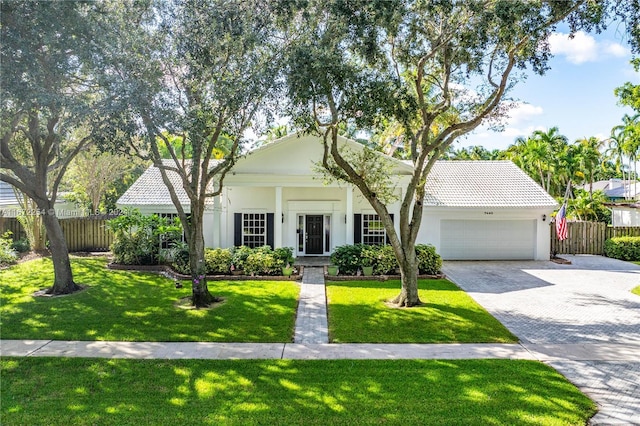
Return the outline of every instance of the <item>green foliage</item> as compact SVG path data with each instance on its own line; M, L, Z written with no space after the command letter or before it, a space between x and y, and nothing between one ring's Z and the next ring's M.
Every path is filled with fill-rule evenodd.
M245 246L235 247L232 251L232 263L234 270L243 271L245 268L245 266L248 256L252 254L252 248Z
M382 275L387 274L394 274L399 266L392 245L384 245L382 246L371 246L376 248L375 252L375 256L373 264L374 268L374 274L378 274Z
M580 220L605 222L611 224L611 212L605 205L605 203L610 202L602 190L594 191L591 195L588 191L577 189L575 192L575 197L568 200L567 216ZM558 202L561 204L564 200L562 198L558 198Z
M619 99L619 104L629 106L635 110L635 111L640 113L640 85L629 82L625 82L622 86L615 89L614 93ZM634 58L631 62L636 72L640 72L640 58Z
M626 237L616 237L606 240L604 246L604 252L607 257L628 261L633 261L640 260L640 237L624 236Z
M349 275L355 275L360 268L364 266L374 266L374 274L387 274L394 273L396 269L399 265L392 247L388 245L375 246L375 245L354 244L337 247L331 255L331 263L339 268L340 274ZM436 253L435 248L431 245L417 244L416 250L419 272L425 274L435 274L439 272L442 265L442 258Z
M18 257L16 251L13 247L12 233L10 231L6 231L0 238L0 265L6 265L10 264L15 263Z
M248 256L245 266L245 273L249 275L279 275L282 271L276 267L276 261L272 253L269 253L265 251L255 251Z
M111 247L115 263L130 265L150 265L157 264L160 259L160 242L161 235L169 235L172 239L181 233L178 222L169 222L166 218L162 218L156 215L143 215L138 209L126 209L122 215L107 222L107 227L114 232L114 241Z
M207 274L216 275L229 274L232 261L232 253L230 249L226 249L216 248L217 249L205 248L205 268Z
M190 263L189 252L187 244L183 242L177 242L173 243L167 254L169 255L171 263L171 267L176 271L184 275L190 274Z
M441 256L437 254L434 246L430 245L421 244L417 244L415 248L416 248L416 252L419 272L423 274L435 274L439 273L442 266L442 261Z
M360 267L362 263L361 257L364 246L363 244L355 244L353 245L345 245L336 247L330 257L330 260L333 265L338 266L340 274L349 275L355 275Z
M19 253L24 253L30 251L30 243L28 239L26 238L22 238L18 240L12 242L12 248L18 252Z
M277 268L281 268L293 265L294 261L293 252L293 247L281 247L273 250L273 255L275 259Z

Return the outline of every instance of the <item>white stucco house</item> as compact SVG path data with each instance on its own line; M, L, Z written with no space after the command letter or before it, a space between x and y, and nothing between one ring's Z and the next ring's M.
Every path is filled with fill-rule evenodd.
M205 242L208 247L259 246L268 244L274 247L293 247L295 256L329 255L337 246L353 243L380 244L386 241L385 231L372 208L356 188L345 184L326 184L313 165L322 158L322 142L317 136L293 134L258 148L240 159L225 179L222 194L209 202L204 222ZM511 161L438 161L429 176L423 221L417 242L433 244L445 260L462 259L474 260L493 259L549 259L550 245L549 220L558 203ZM143 213L176 214L157 167L150 167L118 201L118 206L139 208ZM402 195L412 170L408 163L380 154L381 161L390 161L398 195ZM352 150L362 150L362 145L342 137L339 142ZM389 206L390 211L398 218L399 201ZM188 199L183 191L179 197L188 210Z

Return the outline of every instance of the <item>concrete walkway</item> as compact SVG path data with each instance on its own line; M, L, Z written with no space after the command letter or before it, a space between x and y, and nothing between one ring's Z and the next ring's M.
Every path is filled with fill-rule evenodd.
M294 342L302 344L325 344L329 342L328 333L327 310L324 275L324 267L304 267L303 276L300 293L295 328Z

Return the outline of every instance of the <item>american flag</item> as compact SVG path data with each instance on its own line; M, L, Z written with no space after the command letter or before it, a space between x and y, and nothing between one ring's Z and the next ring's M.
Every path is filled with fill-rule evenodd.
M555 221L556 227L556 232L557 236L560 241L564 240L568 238L567 222L566 217L566 201L561 207L556 215Z

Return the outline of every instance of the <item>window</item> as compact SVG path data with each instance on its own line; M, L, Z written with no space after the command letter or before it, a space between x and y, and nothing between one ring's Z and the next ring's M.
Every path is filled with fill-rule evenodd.
M185 234L183 230L181 237L177 237L175 235L167 234L160 234L160 249L168 249L172 247L176 242L185 242L186 240ZM174 220L179 217L177 213L157 213L156 215L161 218L165 218L169 223L173 223ZM191 215L187 215L189 219Z
M267 228L266 223L266 213L244 213L242 219L243 226L242 227L242 244L250 248L260 247L266 245L266 232Z
M377 214L362 214L362 243L368 245L384 245L386 242L386 232L382 222Z

